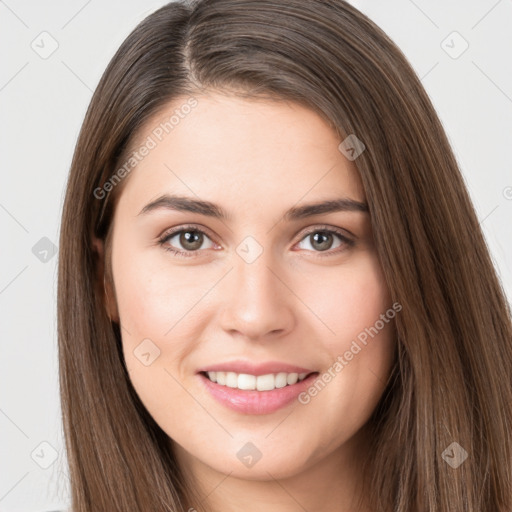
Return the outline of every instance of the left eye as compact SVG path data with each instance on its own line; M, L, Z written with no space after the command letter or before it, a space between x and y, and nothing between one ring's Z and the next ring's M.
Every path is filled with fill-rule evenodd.
M317 230L310 232L303 237L300 243L307 241L309 244L310 248L316 252L325 252L331 249L336 249L344 245L352 246L354 242L339 232L327 229L321 230ZM336 238L338 238L339 243L333 247ZM310 249L307 246L306 249Z

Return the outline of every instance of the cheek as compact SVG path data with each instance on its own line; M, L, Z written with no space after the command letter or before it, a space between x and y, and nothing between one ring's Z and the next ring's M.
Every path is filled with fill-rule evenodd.
M323 343L329 354L339 354L350 348L350 342L360 335L363 339L367 329L371 328L391 306L391 300L379 262L375 254L365 253L351 265L334 267L322 277L316 277L313 285L313 281L307 284L303 294L308 297L308 304L318 315L331 332L331 335L326 335Z
M200 307L194 307L207 290L207 282L203 287L194 279L193 270L184 266L173 269L166 261L165 255L155 257L156 249L141 251L129 250L120 239L112 254L117 303L120 318L123 352L127 370L132 384L144 405L156 422L166 431L174 433L183 429L183 413L197 410L197 403L181 384L190 370L186 364L187 356L195 348L195 340L200 340L198 318Z
M173 266L166 260L164 253L155 257L156 248L137 253L133 251L128 255L113 255L113 263L115 267L114 279L116 284L116 297L121 321L126 330L147 337L163 341L176 337L181 331L197 324L197 318L206 301L202 302L200 307L195 307L211 286L210 280L197 267Z
M314 452L315 460L335 449L360 429L368 420L381 398L393 364L395 341L394 318L396 313L392 306L388 290L378 263L372 256L364 264L346 271L335 271L323 289L324 293L317 292L311 299L321 312L322 320L332 332L322 338L322 348L325 352L324 364L318 378L298 399L304 407L304 418L322 418L322 426L311 433L311 445L321 447ZM284 431L282 441L286 442Z
M330 331L322 338L322 348L325 352L323 370L319 377L321 382L304 397L304 403L311 401L313 409L324 409L334 402L338 405L329 412L336 418L331 424L344 424L348 427L347 418L341 422L341 417L350 411L354 424L350 427L354 428L371 413L382 393L393 362L395 339L394 318L396 313L391 304L391 298L377 256L373 254L367 253L350 266L334 268L321 279L317 279L315 288L311 282L307 284L309 303Z

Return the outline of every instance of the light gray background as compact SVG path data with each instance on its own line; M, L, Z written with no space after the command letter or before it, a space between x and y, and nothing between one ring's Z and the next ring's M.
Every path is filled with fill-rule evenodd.
M56 340L56 255L52 255L52 244L57 246L62 202L66 178L78 132L94 88L115 50L139 21L166 2L134 0L101 2L90 0L27 2L11 0L0 1L0 45L3 50L0 71L1 166L0 223L3 243L0 255L1 367L0 424L1 442L0 512L27 512L67 508L69 502L67 472L60 421ZM512 0L433 1L419 0L352 0L354 4L378 23L405 52L433 101L454 148L509 300L512 296L511 242L512 194L511 138L512 132L512 30ZM43 54L52 49L52 44L59 47L49 56ZM459 56L466 40L469 47Z

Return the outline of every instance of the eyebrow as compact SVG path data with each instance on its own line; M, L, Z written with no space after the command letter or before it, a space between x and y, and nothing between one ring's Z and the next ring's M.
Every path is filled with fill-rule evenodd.
M200 200L184 196L169 195L165 194L156 199L145 206L138 215L146 214L159 209L165 209L177 211L196 213L203 215L228 221L232 219L232 216L226 212L223 208L216 204L208 201ZM282 218L288 221L298 220L317 215L345 211L368 213L369 211L367 203L348 198L338 198L299 206L295 206L286 211Z

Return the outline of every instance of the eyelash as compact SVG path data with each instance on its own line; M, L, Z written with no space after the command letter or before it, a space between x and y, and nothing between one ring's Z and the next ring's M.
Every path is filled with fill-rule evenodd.
M200 233L211 239L211 237L204 231L192 225L188 226L182 226L178 229L165 233L159 238L158 243L164 250L172 253L178 257L195 257L199 250L193 251L183 251L164 245L168 240L178 234L189 231ZM315 257L326 257L334 255L354 246L355 242L344 235L341 230L320 226L305 233L299 242L301 242L310 235L319 232L325 234L330 234L337 235L345 246L339 247L333 251L329 250L325 251L311 251L319 254Z

